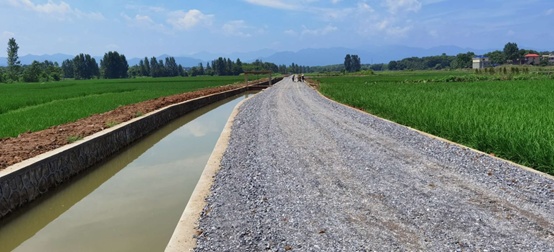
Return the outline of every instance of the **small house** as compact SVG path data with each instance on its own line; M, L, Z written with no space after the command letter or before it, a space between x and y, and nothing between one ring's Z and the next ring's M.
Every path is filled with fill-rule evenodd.
M475 69L482 69L488 67L490 67L490 62L489 58L482 55L478 55L474 57L473 58L472 63L473 61L472 68Z
M540 63L540 56L537 54L526 54L525 56L524 54L525 60L525 64L534 65L539 65Z

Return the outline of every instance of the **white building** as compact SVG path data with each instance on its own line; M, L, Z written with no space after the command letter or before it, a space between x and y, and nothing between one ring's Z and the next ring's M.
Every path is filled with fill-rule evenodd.
M474 69L482 69L488 67L490 67L490 62L489 58L482 55L478 55L473 58L473 62L472 67Z

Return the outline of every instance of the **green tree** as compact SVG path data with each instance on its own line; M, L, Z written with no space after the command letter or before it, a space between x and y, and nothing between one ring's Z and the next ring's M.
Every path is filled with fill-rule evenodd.
M504 56L506 60L510 60L513 62L515 62L519 60L520 56L520 51L517 44L509 42L509 43L506 44L503 50Z
M165 59L165 63L166 75L169 76L173 77L175 76L179 76L179 69L174 57L166 57ZM201 72L203 72L203 68L202 67Z
M74 78L74 65L72 60L68 59L67 59L63 61L62 64L61 68L63 73L64 78Z
M206 63L205 74L208 75L212 76L214 74L212 68L210 64L210 62L208 62Z
M102 77L107 79L126 78L128 77L128 71L129 67L126 58L122 53L121 56L118 52L114 51L114 52L111 51L107 53L106 52L103 58L100 62L100 66Z
M388 64L388 70L401 70L399 69L398 68L398 62L396 61L390 61Z
M100 76L100 73L98 65L95 59L93 58L88 54L82 54L82 53L78 55L73 59L74 73L74 78L78 80L81 79L89 79Z
M199 75L203 75L205 74L205 70L201 61L198 66L198 70L199 74L198 72Z
M488 57L490 61L493 65L501 65L506 62L505 54L502 51L496 50L495 51L487 53L484 56Z
M351 72L357 72L361 70L361 61L358 55L351 55Z
M145 76L151 76L151 70L150 63L147 57L145 57L144 60L144 71L142 71L142 75Z
M9 80L13 81L17 81L18 79L21 66L18 55L18 51L19 47L14 38L10 38L8 42L7 54L8 76L7 76Z
M157 57L152 57L150 60L149 69L150 67L150 76L153 77L160 77L160 67L156 58Z
M158 72L159 70L158 76L161 77L166 77L167 75L167 70L162 59L161 58L158 62Z
M345 56L344 63L344 68L347 72L351 72L352 66L352 58L350 54L348 54Z
M243 64L239 58L237 58L237 59L233 66L233 74L235 75L239 75L244 72L243 69Z
M41 67L39 62L35 61L33 61L31 65L26 67L25 68L22 75L23 82L39 82L39 79L41 75Z
M192 77L196 76L200 74L198 68L199 67L192 67L190 73L190 74Z
M185 70L181 64L179 64L178 67L179 72L179 76L186 77L187 75L186 71Z
M451 65L454 68L472 68L472 60L475 55L473 52L469 52L465 53L460 53L456 55L456 57Z

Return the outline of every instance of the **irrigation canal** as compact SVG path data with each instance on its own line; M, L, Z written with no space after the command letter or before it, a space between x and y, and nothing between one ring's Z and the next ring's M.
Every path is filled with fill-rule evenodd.
M0 251L163 251L167 244L226 122L234 107L252 92L221 101L190 113L176 120L122 151L116 156L83 174L9 218L0 223Z

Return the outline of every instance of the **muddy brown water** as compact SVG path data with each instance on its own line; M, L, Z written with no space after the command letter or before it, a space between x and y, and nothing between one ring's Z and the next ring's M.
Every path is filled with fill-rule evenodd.
M74 179L60 188L0 223L0 251L163 251L167 244L225 124L234 107L241 101L253 93L248 93L221 101L190 113L176 120L128 148L122 151L116 156Z

